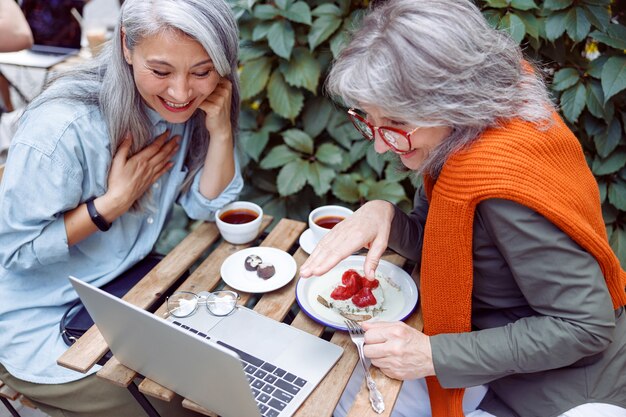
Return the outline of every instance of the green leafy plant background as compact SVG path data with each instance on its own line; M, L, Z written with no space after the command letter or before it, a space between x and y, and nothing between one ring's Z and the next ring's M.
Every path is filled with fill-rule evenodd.
M348 31L358 22L369 2L365 0L304 1L300 0L229 0L240 25L240 70L242 105L238 145L246 186L241 199L255 201L277 219L284 217L305 220L311 209L323 204L339 204L354 208L371 199L386 199L409 211L418 179L399 169L391 157L378 155L353 127L344 110L324 95L323 84L330 65L346 41ZM612 247L626 267L626 33L624 5L608 0L487 0L477 2L487 20L494 26L508 32L524 49L526 54L544 69L554 97L563 117L579 139L600 188L606 227ZM178 207L156 248L166 253L193 227Z

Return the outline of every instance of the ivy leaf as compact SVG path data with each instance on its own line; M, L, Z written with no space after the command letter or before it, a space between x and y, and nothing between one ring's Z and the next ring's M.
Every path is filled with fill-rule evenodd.
M350 149L353 140L362 138L361 134L356 129L348 117L345 111L340 110L332 112L328 123L326 129L330 136L345 148Z
M385 163L384 159L375 151L374 146L370 146L367 150L366 155L366 160L368 164L377 174L380 177L382 173Z
M602 133L595 135L594 140L598 156L602 158L606 158L610 156L612 152L616 149L619 144L621 137L621 127L618 119L613 119L609 125L605 129Z
M311 53L306 48L298 47L293 52L293 58L288 62L282 62L279 67L287 83L295 87L303 87L315 94L316 93L321 71L320 64Z
M602 215L606 223L607 222L608 222L607 214L605 208L606 205L603 204L604 203L606 199L607 193L607 185L605 181L600 181L596 178L600 195L600 202L604 205L602 206L603 211Z
M506 0L486 0L487 5L492 8L506 8L509 6L509 2Z
M587 70L587 74L594 78L600 80L602 77L602 70L608 58L607 56L601 56L596 59L590 62Z
M545 25L546 36L548 40L553 41L562 36L565 31L566 27L566 22L567 12L558 12L549 15L546 20Z
M345 45L346 45L349 38L347 32L344 30L340 30L332 37L330 41L330 45L331 51L333 55L333 58L336 58Z
M482 13L484 17L492 28L497 28L499 23L502 16L502 10L501 10L487 9L489 10L484 10Z
M325 15L330 15L339 17L343 15L341 9L334 4L330 3L325 3L313 9L312 14L317 17Z
M349 152L350 162L351 165L365 156L369 147L371 143L366 140L356 140L350 148Z
M618 171L623 168L626 163L626 151L621 150L613 153L606 159L602 159L596 156L593 162L592 166L592 170L594 174L599 176L604 175L612 174ZM609 198L610 196L610 186L609 184ZM622 209L626 210L626 207L622 208Z
M366 196L368 200L384 200L389 201L396 204L407 197L403 188L400 184L388 181L380 181L370 185L367 192Z
M283 132L282 136L286 144L292 148L296 150L310 155L313 153L313 146L314 148L313 140L310 136L301 130L297 129L290 129Z
M616 228L616 229L611 236L610 240L610 244L614 252L615 252L621 263L621 265L626 265L626 230L622 228Z
M573 2L573 0L544 0L543 5L544 9L554 11L558 10L562 10L569 7Z
M571 87L579 82L580 78L578 71L573 68L564 68L557 71L554 75L553 79L552 88L557 91L562 91L567 89Z
M270 133L275 133L279 131L283 128L286 123L286 121L275 113L271 112L265 119L263 123L262 130L266 131Z
M619 50L626 50L626 27L618 24L610 24L607 28L605 33L598 31L592 32L590 36L597 41Z
M385 169L385 180L393 182L399 182L405 179L411 174L410 170L400 168L397 163L389 163Z
M586 116L588 117L584 117L583 124L584 129L590 136L594 136L600 134L606 130L606 124L599 120L590 116Z
M322 164L315 162L309 164L307 172L307 182L312 186L315 193L319 196L323 196L329 191L331 187L331 183L335 176L335 171L331 168L327 167Z
M328 143L324 143L318 147L315 155L316 159L326 164L331 165L340 165L343 161L343 151L338 146Z
M622 211L626 211L626 182L619 178L617 178L615 182L610 183L608 186L608 199L610 203L618 209ZM622 243L626 244L626 240Z
M507 12L500 22L498 26L502 29L506 30L515 41L519 44L523 39L526 33L524 22L515 14Z
M265 45L249 44L244 44L240 46L239 54L239 58L240 62L248 64L246 62L256 59L265 55L271 51Z
M358 22L362 19L363 15L363 10L357 9L352 12L348 17L344 19L341 29L334 34L330 40L330 47L334 58L336 58L345 45L346 46L349 39L349 35L348 35L353 28L358 25Z
M533 0L511 0L511 6L516 9L525 11L533 9L537 9L538 7Z
M279 10L272 5L266 4L260 4L255 7L253 12L253 16L258 19L263 20L270 20L279 15Z
M239 117L239 130L255 130L257 127L256 114L255 116L254 112L248 109L242 108Z
M304 131L312 137L318 136L325 128L329 120L330 115L333 110L333 106L327 98L321 96L319 97L315 97L307 101L307 104L304 110L302 119L303 121Z
M271 22L263 22L255 26L252 33L252 40L254 41L258 41L262 39L266 38L269 31L273 25L274 24L270 21Z
M583 83L578 83L578 84L564 91L560 100L563 114L570 122L575 123L580 115L585 106L586 100L586 89Z
M263 57L258 59L247 62L244 66L240 75L241 95L242 100L248 99L254 96L263 90L268 81L271 70L271 60L267 57Z
M580 42L585 39L591 29L591 25L583 9L579 7L571 8L567 14L565 23L567 32L570 38L576 42Z
M291 21L304 24L311 25L312 20L310 7L306 2L302 1L298 1L293 4L287 7L286 11L282 13L283 16Z
M270 106L274 112L287 119L293 120L300 112L303 106L304 98L303 94L298 89L291 87L287 84L278 70L275 70L271 76L267 88L267 92Z
M590 5L583 5L583 8L588 19L592 25L601 30L604 31L609 27L610 21L611 16L607 7L598 6Z
M267 156L262 160L260 164L261 168L266 169L270 169L274 168L281 167L286 164L294 161L299 159L299 154L291 150L288 146L284 145L278 145L271 149Z
M274 0L275 4L277 5L279 9L284 10L288 7L289 3L291 3L292 0Z
M298 159L297 160L287 163L280 171L276 179L278 191L281 196L287 196L296 193L302 189L306 183L308 172L308 162Z
M533 13L527 12L521 12L516 15L524 22L524 24L526 33L533 38L536 39L539 37L540 33L541 22Z
M248 154L254 161L258 161L259 156L265 148L269 140L269 132L259 131L243 131L240 133L239 140L241 143L241 147L247 155Z
M333 15L328 15L324 14L317 18L312 24L311 29L308 35L308 39L310 50L313 50L327 39L338 29L342 22L340 17Z
M360 194L358 189L358 185L353 175L340 175L334 180L332 187L332 191L335 196L341 200L350 203L357 203L360 198Z
M591 80L587 85L587 91L586 104L587 108L592 115L598 118L605 118L603 105L604 101L604 95L601 86L599 82L595 80Z
M626 56L613 56L608 59L603 68L601 76L601 81L603 90L605 97L605 103L613 96L626 88Z
M280 20L273 23L267 34L267 37L270 48L279 56L287 60L290 58L291 52L295 43L295 33L290 22L285 20Z

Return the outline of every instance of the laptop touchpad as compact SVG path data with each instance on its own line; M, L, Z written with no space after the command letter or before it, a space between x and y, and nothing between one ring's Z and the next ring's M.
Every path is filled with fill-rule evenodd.
M213 341L219 340L256 356L263 357L267 360L279 356L288 346L294 338L298 336L297 332L292 331L289 327L276 321L244 308L238 308L236 312L231 315L226 317L210 330L210 335Z

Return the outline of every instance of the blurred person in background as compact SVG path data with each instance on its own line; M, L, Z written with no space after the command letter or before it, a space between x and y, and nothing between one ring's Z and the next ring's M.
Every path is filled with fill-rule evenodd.
M234 149L240 104L237 70L238 36L236 21L228 4L222 0L125 0L113 38L95 58L81 67L60 73L26 109L11 144L0 191L0 378L52 416L99 417L143 415L143 411L128 391L96 378L97 365L86 376L57 365L56 360L67 348L59 333L59 322L65 310L78 298L67 279L70 274L100 287L132 269L150 254L174 203L180 204L192 219L213 220L216 210L237 198L243 183ZM180 399L169 402L153 401L162 416L180 416L194 413L181 407Z
M369 249L364 266L366 276L372 278L383 252L389 247L418 264L420 299L424 322L423 332L400 322L365 322L365 355L389 377L405 381L391 416L479 417L626 416L626 313L625 273L608 242L597 183L588 166L579 141L557 114L542 80L507 33L493 29L470 0L387 0L371 10L333 65L327 83L328 91L348 106L352 122L379 153L394 152L403 166L424 178L409 215L387 201L370 201L334 228L319 243L299 271L302 277L320 276L363 246ZM335 412L335 417L345 416L364 377L355 372Z
M0 53L5 52L13 52L30 48L33 44L33 35L19 5L13 0L0 0ZM12 126L15 121L19 117L19 113L7 114L15 110L11 98L10 81L0 72L0 163L4 162L6 158L6 152L8 148L12 134Z
M13 0L0 0L0 53L5 52L12 52L30 48L33 44L33 36L30 28L23 14L19 5ZM8 81L0 71L0 97L2 100L2 106L0 106L0 117L3 112L10 112L14 110L10 96L9 85Z

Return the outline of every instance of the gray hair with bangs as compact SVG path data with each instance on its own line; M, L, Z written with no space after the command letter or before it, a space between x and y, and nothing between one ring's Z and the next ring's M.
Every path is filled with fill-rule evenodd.
M520 47L506 33L493 29L470 0L388 0L369 11L347 45L341 52L333 65L326 83L327 92L332 96L340 97L346 105L353 107L367 106L377 108L387 117L422 127L446 126L452 128L452 134L433 150L419 170L437 176L449 155L469 144L487 128L497 126L507 119L518 118L544 126L550 122L553 106L544 83L538 73L525 61Z
M137 152L153 140L148 117L144 109L142 98L135 84L131 67L124 59L122 41L122 29L126 35L126 46L131 51L145 38L169 31L180 32L198 41L207 52L220 76L225 77L232 83L232 100L230 116L234 139L236 138L240 103L239 86L237 71L238 43L238 30L236 21L228 4L223 0L126 0L123 4L113 38L93 60L82 66L60 74L49 82L50 87L30 105L38 105L48 100L59 99L77 100L99 106L105 119L110 133L111 149L114 154L128 132L133 136L132 152ZM209 136L205 124L205 114L198 109L191 119L193 133L186 160L189 173L182 188L188 188L195 174L201 167L208 150ZM142 207L141 203L133 208Z

